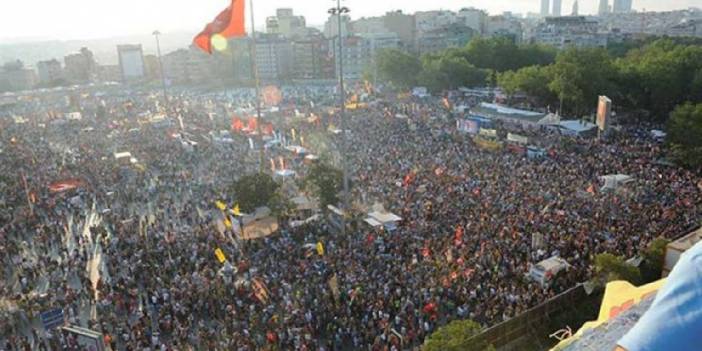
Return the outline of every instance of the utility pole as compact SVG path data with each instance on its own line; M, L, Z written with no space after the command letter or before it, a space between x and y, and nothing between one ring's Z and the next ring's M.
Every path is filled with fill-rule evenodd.
M264 167L264 161L265 157L264 153L263 136L261 130L262 117L261 116L261 104L260 83L256 59L256 37L254 15L253 0L250 0L250 6L252 41L251 58L252 70L255 86L256 104L257 120L256 127L260 142L260 150L259 171L263 173Z
M343 48L342 23L342 15L350 12L349 8L341 6L341 0L336 0L336 7L328 10L329 14L337 16L338 38L338 48L339 74L339 92L340 114L342 131L341 146L341 158L343 169L343 183L344 193L343 198L344 210L343 208L344 215L342 219L342 235L346 235L346 216L349 210L349 180L347 154L347 123L345 113L345 94L344 85L343 62Z
M159 36L162 34L157 30L152 33L154 36L156 41L160 73L163 93L164 97L164 108L167 108L168 104L168 100L166 84L165 77L162 60Z

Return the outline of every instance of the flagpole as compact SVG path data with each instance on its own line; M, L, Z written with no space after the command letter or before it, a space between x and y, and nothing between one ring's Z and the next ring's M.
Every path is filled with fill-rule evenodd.
M251 52L252 72L255 84L256 104L257 119L256 128L261 142L260 145L260 150L259 171L263 173L264 165L264 156L263 137L260 126L262 122L261 113L260 88L260 83L256 58L256 38L254 14L253 0L250 0L250 13L251 19L252 47Z

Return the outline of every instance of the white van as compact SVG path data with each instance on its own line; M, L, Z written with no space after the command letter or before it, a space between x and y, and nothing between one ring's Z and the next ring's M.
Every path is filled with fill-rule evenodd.
M529 278L543 286L548 286L553 278L559 273L564 270L567 270L570 266L565 260L557 256L554 256L531 266L528 275Z

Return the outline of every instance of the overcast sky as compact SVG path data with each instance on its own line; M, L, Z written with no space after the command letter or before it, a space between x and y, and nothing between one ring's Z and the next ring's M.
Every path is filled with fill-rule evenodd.
M149 33L158 28L163 32L188 30L197 31L229 4L229 0L15 0L0 0L0 40L11 38L59 39L64 40L98 38ZM351 9L353 18L381 15L390 10L400 9L407 13L418 11L441 9L457 10L463 7L474 7L487 10L490 14L499 14L505 11L517 13L538 12L540 0L346 0L342 3ZM293 7L296 13L305 16L309 25L322 25L327 17L326 10L336 2L329 0L254 0L257 28L262 28L265 17L273 15L277 7ZM702 0L634 0L634 9L663 10L687 8L693 6L702 6ZM580 0L580 13L595 13L599 0ZM563 14L569 13L574 0L563 0ZM247 8L247 28L250 25Z

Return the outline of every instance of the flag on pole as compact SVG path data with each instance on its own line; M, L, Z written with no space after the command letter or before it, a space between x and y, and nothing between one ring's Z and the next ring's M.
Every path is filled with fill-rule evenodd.
M217 16L214 21L206 25L203 31L198 34L193 40L196 46L208 54L212 54L212 42L213 38L218 37L225 39L237 37L242 37L246 35L245 26L245 0L232 0L230 5Z

